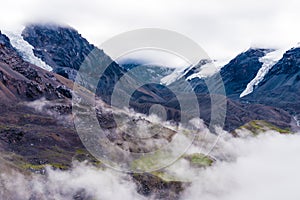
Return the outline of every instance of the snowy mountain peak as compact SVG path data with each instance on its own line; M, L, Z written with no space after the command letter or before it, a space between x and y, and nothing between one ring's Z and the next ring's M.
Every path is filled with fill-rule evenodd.
M216 72L216 68L214 65L215 61L205 59L198 61L198 64L189 66L190 67L184 68L179 68L175 70L174 71L174 72L167 76L162 79L161 82L162 84L169 85L174 82L182 78L183 78L188 81L189 81L195 78L199 78L201 79L211 75L215 73Z

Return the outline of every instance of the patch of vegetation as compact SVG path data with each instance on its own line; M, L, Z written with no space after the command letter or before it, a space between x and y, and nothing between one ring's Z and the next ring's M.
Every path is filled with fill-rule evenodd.
M145 171L145 172L161 167L161 161L165 161L171 158L172 156L165 153L160 152L162 151L158 151L153 154L141 157L141 158L134 160L131 164L131 168L134 170L141 171Z
M0 130L9 130L11 128L5 125L0 124Z
M49 165L55 169L58 169L65 170L69 169L69 166L61 164L62 163L50 163L46 165Z
M39 171L44 169L45 167L45 165L34 165L29 163L25 163L21 165L21 168L26 170L30 170Z
M267 122L263 120L254 120L238 128L239 129L245 129L250 131L253 135L257 135L264 132L269 131L274 131L278 132L282 134L292 134L292 131L288 128L281 128L276 126L271 123ZM236 133L236 131L233 132Z
M22 170L23 169L30 170L39 171L45 169L46 166L50 166L54 169L58 169L65 170L69 169L69 166L64 165L60 163L52 163L41 165L36 165L28 163L25 163L21 165Z
M211 166L214 162L214 160L208 156L205 155L200 153L195 153L193 154L184 156L184 158L188 160L192 166L199 167L207 167Z
M75 153L78 155L82 155L89 154L87 150L83 149L76 149Z
M190 182L189 180L185 179L185 180L181 178L175 176L166 172L162 171L155 171L150 173L155 176L165 182Z
M31 163L21 156L13 153L4 152L0 154L5 156L2 157L4 158L2 159L14 166L14 168L24 171L32 171L37 172L37 171L41 172L42 171L48 166L52 167L53 169L57 169L66 170L70 168L68 165L65 165L61 163L51 163L39 164L35 164Z
M76 149L75 154L72 159L72 160L76 160L80 162L82 162L86 161L96 167L103 167L102 162L97 159L90 154L86 149Z

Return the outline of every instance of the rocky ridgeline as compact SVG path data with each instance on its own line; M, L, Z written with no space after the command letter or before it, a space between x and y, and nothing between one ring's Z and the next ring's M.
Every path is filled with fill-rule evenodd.
M293 48L286 52L283 56L272 68L267 74L262 81L254 91L254 92L249 95L244 97L243 99L253 102L272 106L277 107L283 109L287 111L291 114L296 116L300 114L300 48Z
M4 35L0 33L0 63L1 67L0 71L1 91L2 104L4 100L14 100L18 99L29 100L34 100L43 97L47 99L70 98L71 94L70 89L72 85L70 81L61 79L61 77L49 72L47 72L23 60L19 53L14 49L10 43L8 38Z

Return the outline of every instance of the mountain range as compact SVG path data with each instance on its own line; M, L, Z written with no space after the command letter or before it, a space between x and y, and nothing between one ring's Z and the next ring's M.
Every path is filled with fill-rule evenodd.
M1 99L0 136L0 149L6 156L1 156L5 161L5 167L13 166L19 170L30 170L41 173L39 166L49 164L57 168L64 169L70 167L73 157L82 160L87 159L97 165L97 160L85 150L77 134L70 116L72 109L71 101L73 84L81 65L89 54L96 49L102 65L109 65L97 84L96 94L107 106L111 105L111 96L115 86L122 77L131 70L139 68L139 64L130 61L120 64L110 58L105 52L89 42L73 28L52 24L30 24L20 34L0 32L0 95ZM236 129L252 122L262 121L281 130L292 131L298 129L298 117L300 117L300 69L300 47L294 47L284 52L279 52L275 49L251 48L239 54L217 72L221 76L226 93L224 100L227 106L224 129L230 133L235 134ZM212 117L211 95L206 84L216 79L216 74L202 74L202 68L211 64L211 60L199 60L199 64L178 70L171 67L148 65L146 70L137 71L139 77L131 77L128 84L136 84L139 78L160 81L160 84L149 83L137 89L130 98L130 107L139 113L148 114L152 105L159 104L165 108L168 120L175 122L180 122L181 114L179 101L170 88L175 87L182 91L181 95L187 99L191 98L182 82L189 81L197 98L200 109L200 116L208 126ZM139 191L144 195L163 192L161 198L165 195L170 195L168 189L172 187L175 196L182 190L181 186L176 182L166 183L147 174L133 176L139 187ZM97 115L100 125L110 130L117 126L111 115L100 109ZM125 148L125 140L122 135L111 136L110 140ZM157 139L169 140L173 134L171 130L164 128L167 135ZM144 151L148 150L141 147L136 151ZM133 145L129 145L130 150L135 149Z
M245 90L247 86L255 77L263 65L262 58L275 50L269 49L250 48L250 49L238 55L222 68L219 72L223 80L226 93L228 107L225 128L230 131L252 120L266 120L282 127L290 127L293 120L292 116L297 115L298 110L291 110L297 108L294 93L296 86L292 85L295 89L288 89L291 91L283 97L292 104L288 110L285 106L280 105L280 99L272 100L272 98L280 98L273 94L274 90L270 86L266 87L261 85L275 85L269 79L276 77L271 74L275 68L290 68L290 66L297 68L292 61L287 62L286 59L293 59L297 60L297 49L290 50L284 54L282 59L277 62L272 70L266 74L262 81L256 86L253 92L240 98L241 93ZM34 55L53 68L53 72L61 75L69 79L74 80L76 72L86 56L96 47L83 38L77 31L69 27L62 27L55 25L29 25L23 30L22 35L23 39L33 46ZM164 105L169 114L168 119L179 120L178 104L175 96L164 86L152 84L148 84L135 93L131 101L131 106L136 110L146 114L153 103ZM198 75L202 67L210 63L210 61L199 61L199 65L188 67L183 70L183 76L179 76L173 83L169 83L167 86L175 85L180 88L180 79L187 79L191 84L198 97L200 109L204 114L203 118L208 125L209 122L210 110L209 99L206 98L208 91L204 80L210 77L202 77ZM113 88L116 82L130 69L129 64L133 65L136 63L129 63L120 65L113 61L102 51L101 59L108 59L112 63L101 78L98 85L98 94L105 101L109 103ZM280 83L280 95L283 89L288 87ZM276 78L278 73L285 73L287 72L277 70ZM170 72L163 74L165 77L171 74ZM289 73L297 72L296 68ZM151 73L143 73L151 76ZM281 81L289 81L283 78ZM266 97L271 98L268 102ZM289 114L291 119L287 120ZM282 105L287 105L285 101ZM159 66L157 69L162 70ZM274 81L278 81L277 77Z

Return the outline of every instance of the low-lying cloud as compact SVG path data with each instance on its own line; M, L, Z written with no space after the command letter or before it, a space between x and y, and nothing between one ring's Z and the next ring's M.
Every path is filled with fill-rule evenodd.
M197 173L197 177L190 188L184 192L182 199L196 200L202 199L203 200L264 200L268 199L277 200L287 199L292 200L296 200L300 198L300 192L299 188L300 182L300 160L298 154L300 151L300 134L290 135L280 135L279 133L271 132L270 133L261 135L257 137L237 138L233 138L228 141L227 148L235 158L235 162L218 162L213 166Z
M213 157L217 159L213 166L206 168L196 168L191 166L187 160L181 159L169 167L164 170L179 177L191 181L191 185L186 188L181 195L180 199L185 200L265 200L267 199L278 200L286 199L291 200L298 200L300 197L300 192L299 188L300 182L300 160L297 153L300 152L300 134L283 135L271 130L254 137L245 132L241 138L235 138L221 131L219 135L220 137L216 146L210 153ZM136 184L133 181L131 176L125 173L117 172L111 169L98 169L85 163L79 163L75 162L73 167L69 171L54 170L48 167L45 175L34 174L29 176L23 175L17 172L11 173L0 171L0 176L1 198L17 200L29 199L33 197L43 200L45 199L66 200L82 197L85 199L99 199L104 200L117 199L148 199L138 193ZM206 145L200 146L196 142L187 153L189 154L198 152L207 153ZM209 143L216 140L218 136L208 133L203 140Z
M45 176L35 174L31 177L27 177L19 173L15 172L12 174L6 174L0 173L0 184L2 192L1 199L16 200L32 199L47 200L65 200L80 199L95 199L99 200L122 199L128 199L139 200L144 198L136 192L135 184L131 182L128 176L109 169L104 170L95 168L95 167L87 165L83 163L76 163L71 170L67 171L54 170L50 168L47 168L47 172Z

